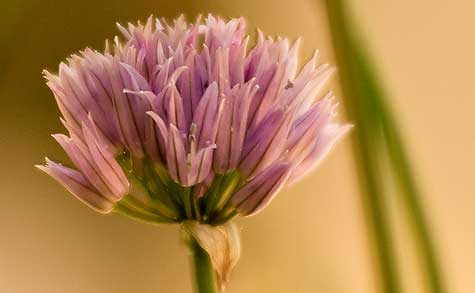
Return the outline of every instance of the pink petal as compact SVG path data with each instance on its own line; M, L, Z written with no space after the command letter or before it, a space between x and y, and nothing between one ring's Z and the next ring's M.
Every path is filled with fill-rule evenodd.
M270 166L253 178L245 185L233 196L232 201L233 204L242 215L250 216L258 213L269 203L282 187L287 179L290 166L288 163L277 163Z

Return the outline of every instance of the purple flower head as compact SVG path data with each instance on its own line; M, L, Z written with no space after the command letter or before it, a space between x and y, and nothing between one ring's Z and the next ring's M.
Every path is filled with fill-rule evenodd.
M60 65L58 74L44 73L62 114L62 121L70 135L56 134L55 138L71 159L74 169L49 161L39 168L52 176L83 202L100 212L118 211L139 219L155 222L180 222L186 220L196 220L203 223L216 224L225 222L238 213L245 216L256 214L266 206L284 185L299 179L316 166L328 152L332 146L350 127L334 121L336 107L332 94L321 93L333 70L327 65L317 65L317 53L298 71L299 40L292 43L287 39L266 37L259 30L256 44L251 46L244 19L223 20L209 15L203 23L200 18L193 24L188 24L182 16L172 24L150 17L145 24L130 24L126 27L118 26L124 39L115 38L102 53L87 48Z

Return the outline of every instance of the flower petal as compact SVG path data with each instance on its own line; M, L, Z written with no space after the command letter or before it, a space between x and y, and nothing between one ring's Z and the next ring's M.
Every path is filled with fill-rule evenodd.
M329 152L336 142L344 136L353 126L348 124L342 126L337 124L329 124L324 127L315 143L311 152L293 171L289 179L289 185L299 180L312 170L319 165L319 164L325 157Z
M289 173L290 167L289 163L282 162L273 164L257 175L242 187L232 198L232 202L241 215L249 216L254 215L261 211L273 198L282 187L286 181Z
M170 123L169 129L169 133L167 151L167 164L169 171L170 175L176 182L188 187L188 180L187 163L184 143L182 135L176 126Z
M38 165L35 166L52 177L65 187L70 192L81 201L96 211L103 213L108 213L112 210L114 203L101 196L88 182L84 176L79 172L63 166L46 159L46 166Z

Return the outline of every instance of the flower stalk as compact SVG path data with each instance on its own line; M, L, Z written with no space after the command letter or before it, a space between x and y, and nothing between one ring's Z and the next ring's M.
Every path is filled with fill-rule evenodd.
M193 271L192 270L193 278L193 286L196 293L213 293L217 292L216 276L212 265L211 260L208 254L192 236L188 242L188 244L191 254L191 259Z

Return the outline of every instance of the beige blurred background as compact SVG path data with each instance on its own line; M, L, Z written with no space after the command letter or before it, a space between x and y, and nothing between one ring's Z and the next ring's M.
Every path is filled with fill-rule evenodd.
M2 191L0 198L0 293L39 293L66 292L70 293L191 292L188 257L176 226L157 227L145 225L114 215L102 216L86 208L54 182L33 168L46 155L60 160L66 157L48 134L62 131L53 97L44 84L41 74L43 68L54 69L69 54L87 46L102 48L103 40L117 33L114 23L146 19L149 14L172 18L182 13L194 19L198 13L217 13L223 16L245 16L251 27L259 27L269 34L304 38L302 54L306 59L315 47L321 48L322 60L334 63L323 5L320 0L200 1L119 0L103 2L95 0L69 1L37 0L14 0L0 3L0 147L2 158L0 173ZM475 105L474 69L475 65L474 2L466 0L352 0L354 11L372 51L377 57L406 139L424 195L423 199L442 260L450 292L470 293L475 291L475 138L473 109ZM238 220L242 229L243 253L227 292L302 292L367 293L376 292L371 244L365 225L349 139L336 148L318 170L299 183L285 190L266 211L254 218ZM409 227L401 214L398 200L389 197L401 269L407 292L425 292L417 281L420 274L408 234Z

